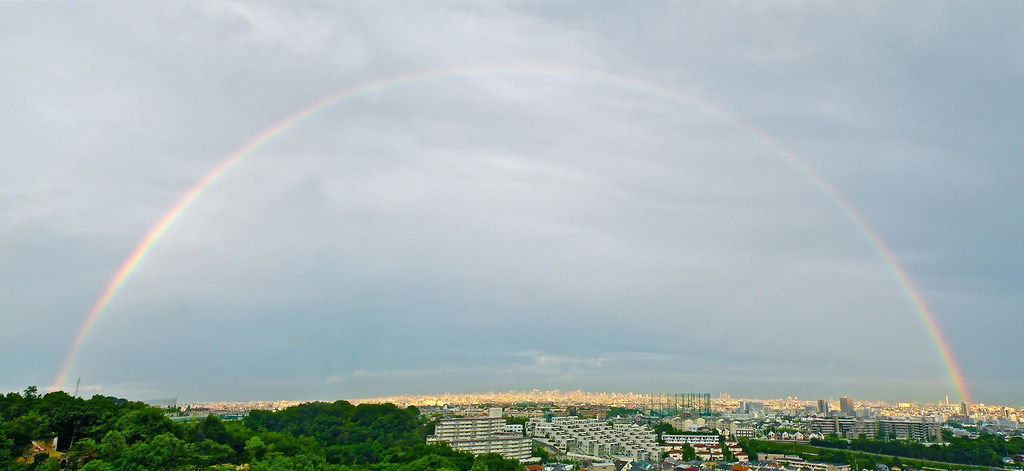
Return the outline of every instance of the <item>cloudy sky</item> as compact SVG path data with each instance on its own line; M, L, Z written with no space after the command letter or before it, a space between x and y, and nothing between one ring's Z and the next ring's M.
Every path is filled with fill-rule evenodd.
M936 341L908 293L916 287L942 332L976 402L1024 406L1024 250L1024 158L1024 5L1017 2L437 2L204 2L3 3L0 14L0 391L50 387L72 353L65 388L139 399L178 397L180 401L355 398L394 394L549 389L628 392L727 392L736 397L838 397L929 402L960 399ZM197 183L233 154L242 158L203 192L148 251L74 351L70 351L93 306L140 241ZM242 155L238 150L283 120L337 92L337 98Z

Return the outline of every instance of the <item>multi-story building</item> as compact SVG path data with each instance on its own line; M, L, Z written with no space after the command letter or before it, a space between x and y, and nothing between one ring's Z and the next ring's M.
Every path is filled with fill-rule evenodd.
M822 463L816 462L808 462L801 459L778 459L778 464L783 465L787 470L804 471L850 471L849 465L845 464Z
M886 433L889 438L894 438L902 440L912 440L924 442L936 442L941 441L941 423L929 417L911 419L878 419L878 433Z
M500 417L468 417L464 418L458 418L444 419L438 422L435 429L435 436L440 438L453 439L475 438L482 436L487 436L504 432L505 420Z
M623 423L609 425L605 422L597 419L583 419L576 417L554 417L551 422L546 424L536 423L531 427L533 436L545 438L550 444L567 453L575 453L604 458L626 458L636 461L655 461L660 459L661 450L656 441L653 431L649 428L633 424Z
M475 417L444 419L439 421L435 429L435 434L428 437L426 442L444 442L449 444L453 449L472 452L477 455L487 453L498 453L507 458L522 460L528 459L531 455L531 439L520 434L505 433L505 423L504 418L500 417Z
M858 438L860 433L865 433L863 429L863 422L852 418L843 418L834 417L830 418L817 418L808 423L808 432L812 434L818 434L826 437L833 434L848 438ZM873 434L867 438L873 437Z
M700 444L710 446L719 444L720 440L719 435L709 434L702 435L696 434L673 435L663 434L661 437L668 446L678 446L685 443L694 446Z
M882 437L927 442L941 441L941 424L932 418L927 417L910 419L887 418L874 420L832 417L834 418L819 418L811 420L808 424L808 432L826 437L833 434L852 439L864 437L871 439Z
M855 409L853 401L849 398L844 396L840 398L840 411L844 416L851 417L855 417Z
M728 429L730 433L733 438L754 438L756 434L755 430L751 427L747 426L744 426L737 422L732 422Z

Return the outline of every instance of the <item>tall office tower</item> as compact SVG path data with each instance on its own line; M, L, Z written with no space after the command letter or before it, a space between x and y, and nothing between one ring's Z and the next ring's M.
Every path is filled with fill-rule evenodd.
M828 414L829 410L829 406L828 402L824 399L819 399L818 402L818 412L822 414Z
M960 414L964 416L969 416L969 407L967 403L963 401L960 404Z
M840 407L842 414L852 418L855 414L855 408L853 402L850 398L844 396L840 398Z

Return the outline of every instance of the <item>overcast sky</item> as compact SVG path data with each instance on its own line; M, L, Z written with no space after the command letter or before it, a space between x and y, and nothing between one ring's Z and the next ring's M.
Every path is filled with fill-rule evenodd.
M140 240L187 191L246 142L302 108L338 91L389 80L392 85L337 101L257 148L207 189L150 250L84 340L64 388L137 399L179 397L179 401L356 398L396 394L547 389L629 392L727 392L736 397L840 397L894 401L960 399L924 321L865 229L876 232L932 311L977 402L1024 406L1024 203L1024 30L1024 4L1017 2L240 2L3 2L0 22L0 391L51 386L90 310ZM845 213L842 200L868 224L861 228Z

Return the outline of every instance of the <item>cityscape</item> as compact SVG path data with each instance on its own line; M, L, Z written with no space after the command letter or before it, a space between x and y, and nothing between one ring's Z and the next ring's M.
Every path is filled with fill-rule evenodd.
M680 413L680 409L686 408L682 415L707 416L714 415L731 421L725 429L737 427L770 430L755 424L774 418L805 419L843 418L916 420L941 424L952 420L972 425L972 429L990 432L1010 433L1024 431L1024 407L949 402L948 398L936 403L889 403L857 401L851 398L802 400L795 397L780 399L735 399L726 394L691 394L594 393L579 391L512 391L503 393L396 396L348 400L354 404L377 404L390 403L400 407L416 407L430 414L474 416L487 413L486 407L497 406L508 408L504 413L512 417L534 417L553 414L557 416L576 415L585 418L605 419L612 407L667 416ZM182 404L166 400L149 401L155 406L176 406L188 412L182 416L203 417L210 414L226 416L242 416L253 410L278 410L302 404L298 401L213 402ZM707 397L707 406L687 407L681 405L686 396L697 396L699 401ZM816 427L803 430L805 434L820 432Z
M298 466L325 470L386 469L398 459L398 469L476 469L477 465L527 471L849 471L860 468L877 471L966 470L1024 470L1024 408L944 400L931 403L887 403L846 397L805 400L794 397L768 399L734 398L726 393L614 393L552 390L510 391L502 393L397 396L333 402L275 401L179 403L173 398L136 402L97 394L88 400L58 390L41 395L36 387L0 396L0 463L25 468L107 470L139 467L172 469L240 460L260 469L293 469ZM404 453L384 457L378 447L404 428ZM302 431L307 451L285 451L288 436ZM105 416L117 419L111 425L95 428ZM161 451L167 445L179 451Z
M416 1L204 0L179 2L0 2L0 433L1 471L1024 471L1024 184L1024 60L1024 1L893 0L810 2L804 0L597 2L581 0Z
M453 394L400 396L353 400L352 404L393 404L401 408L412 407L437 425L426 443L442 443L477 455L494 453L525 463L540 462L535 452L539 448L546 457L554 456L589 470L644 469L645 464L667 469L693 467L704 470L707 463L740 463L746 469L784 470L847 471L850 465L808 461L795 455L748 452L744 447L750 439L781 443L813 443L829 439L902 441L942 445L946 433L949 437L976 439L982 434L998 435L1005 440L1024 439L1024 408L944 401L932 403L889 403L857 401L851 398L804 400L794 397L775 399L732 398L726 393L645 394L531 390L483 394ZM242 418L252 410L279 410L298 405L295 401L235 403L201 403L170 407L176 420L197 420L213 415L230 420ZM1003 457L1004 469L1020 468L1020 455Z

